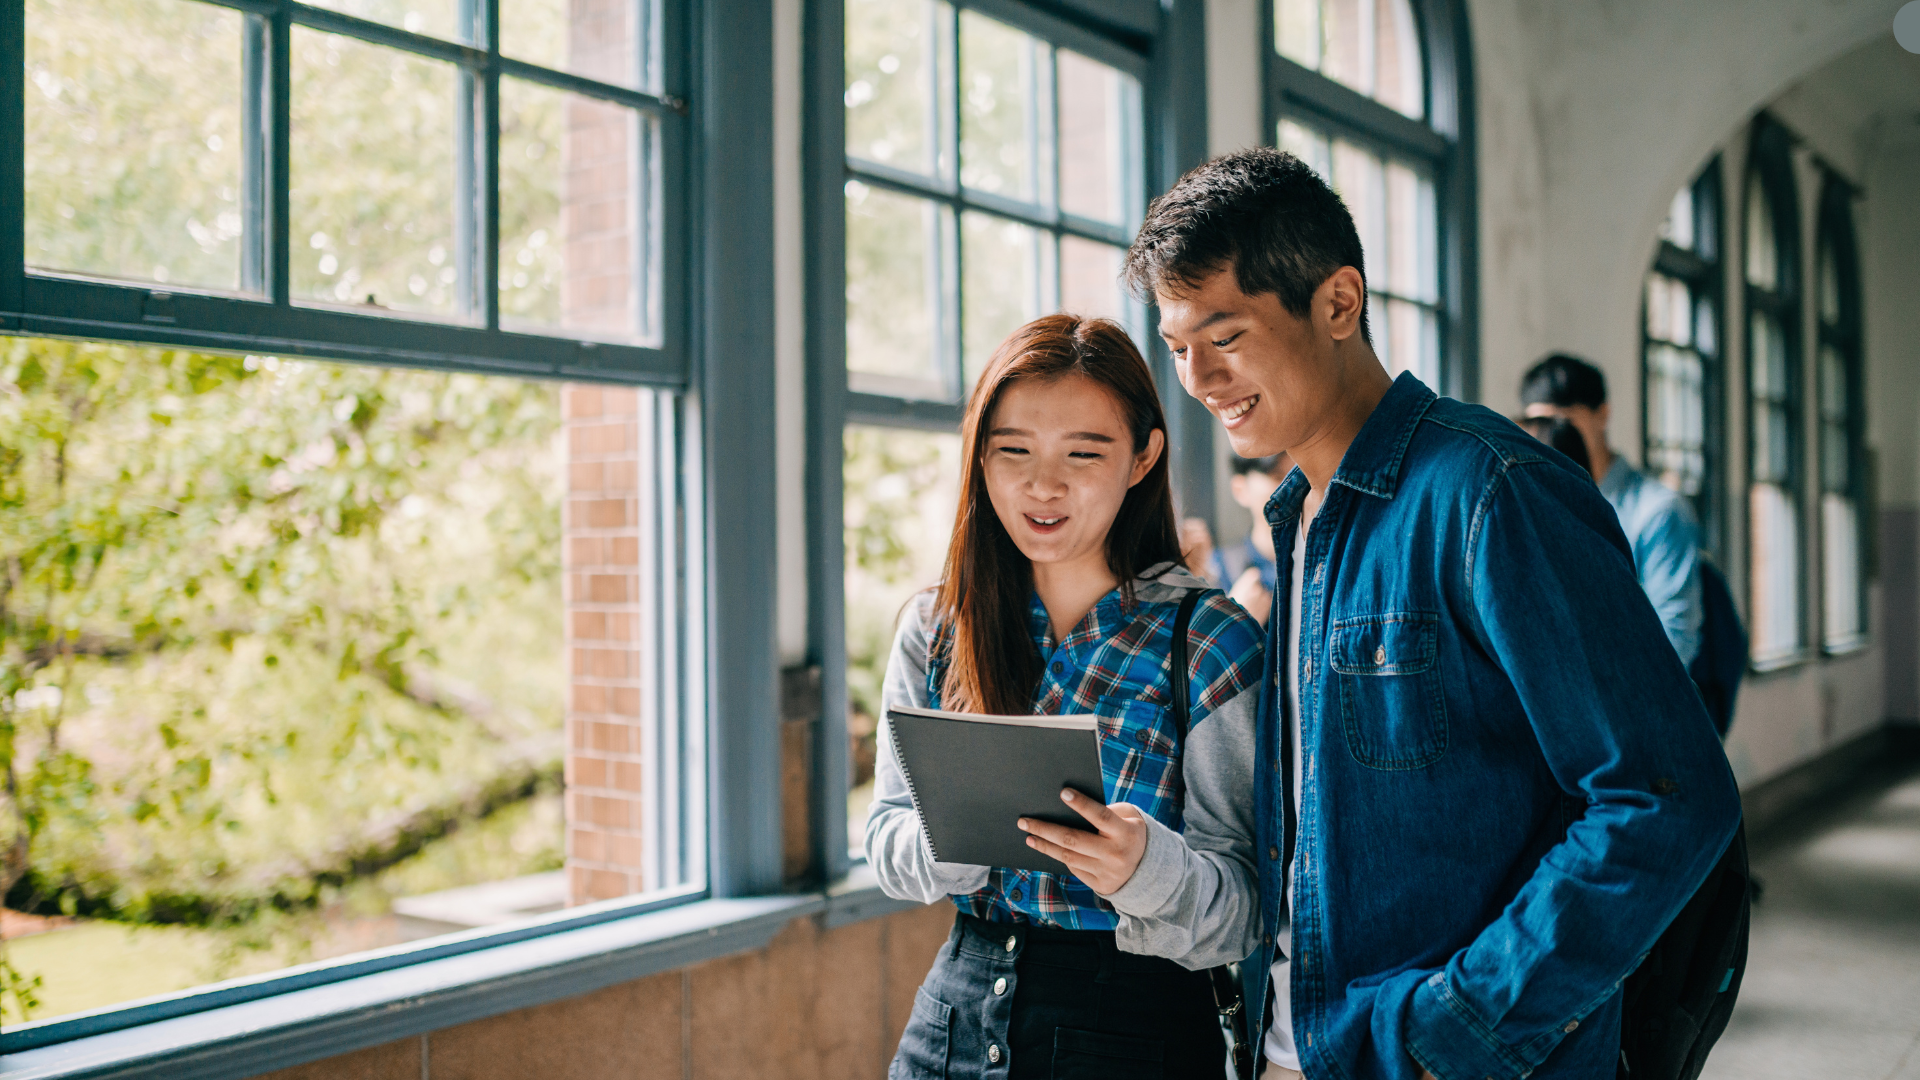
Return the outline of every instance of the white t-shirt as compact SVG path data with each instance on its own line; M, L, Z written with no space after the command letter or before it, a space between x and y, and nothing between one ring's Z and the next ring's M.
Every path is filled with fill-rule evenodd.
M1298 816L1302 778L1301 730L1298 685L1300 665L1302 607L1306 522L1303 515L1293 543L1292 568L1288 583L1288 627L1286 661L1290 675L1286 682L1285 709L1294 752L1292 763L1292 794L1296 821ZM1276 958L1271 968L1274 1004L1270 1024L1263 1039L1263 1053L1274 1064L1296 1071L1301 1069L1293 1032L1290 996L1290 954L1292 950L1289 924L1280 927L1276 935ZM1287 910L1292 911L1293 864L1290 860L1287 870Z

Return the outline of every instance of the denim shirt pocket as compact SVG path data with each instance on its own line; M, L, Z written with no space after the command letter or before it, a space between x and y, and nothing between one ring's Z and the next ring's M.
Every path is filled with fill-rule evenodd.
M1329 640L1330 664L1336 673L1341 723L1350 752L1360 765L1379 770L1417 770L1431 765L1446 753L1448 729L1441 679L1437 661L1439 616L1424 612L1393 612L1344 618L1332 624Z

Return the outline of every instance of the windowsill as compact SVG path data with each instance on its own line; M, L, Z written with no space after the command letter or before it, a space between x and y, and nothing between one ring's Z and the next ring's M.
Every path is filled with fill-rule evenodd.
M1870 637L1863 635L1843 641L1823 645L1823 654L1826 658L1833 659L1852 657L1868 650L1872 644Z
M737 899L709 899L200 1012L12 1054L0 1059L0 1080L167 1077L190 1075L203 1080L238 1080L585 993L719 957L764 947L791 919L817 915L831 928L916 907L881 895L871 870L863 865L823 892Z
M1816 659L1819 654L1807 648L1797 652L1764 660L1750 660L1749 673L1755 676L1763 676L1781 673L1806 664Z

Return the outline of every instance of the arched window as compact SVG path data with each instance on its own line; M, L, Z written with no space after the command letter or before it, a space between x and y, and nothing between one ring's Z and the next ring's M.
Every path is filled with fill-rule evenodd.
M1802 611L1802 544L1798 424L1801 413L1798 335L1798 222L1787 132L1765 119L1756 130L1745 186L1743 262L1747 308L1749 618L1753 664L1761 669L1796 660L1805 645Z
M1870 493L1865 489L1862 446L1864 431L1859 268L1851 215L1851 192L1846 182L1829 173L1823 186L1817 247L1819 454L1823 618L1822 646L1831 653L1855 648L1865 639L1862 508Z
M1648 471L1692 502L1707 548L1718 551L1717 448L1719 387L1721 378L1719 165L1717 160L1674 196L1661 228L1659 247L1647 279L1643 315L1643 460Z
M1460 69L1455 50L1457 14L1450 3L1414 3L1409 0L1273 0L1268 102L1276 145L1314 166L1340 192L1354 218L1365 252L1371 342L1390 372L1411 371L1441 393L1468 393L1468 371L1460 364L1463 299L1459 276L1447 272L1461 257L1447 245L1466 237L1465 156L1460 150Z

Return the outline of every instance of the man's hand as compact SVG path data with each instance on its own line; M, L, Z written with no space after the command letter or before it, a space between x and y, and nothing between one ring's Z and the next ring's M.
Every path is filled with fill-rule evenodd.
M1072 789L1062 790L1062 799L1099 831L1091 833L1031 818L1021 818L1017 825L1029 834L1027 845L1066 864L1071 871L1099 895L1110 895L1126 884L1144 856L1147 840L1147 826L1141 810L1125 802L1108 806Z

